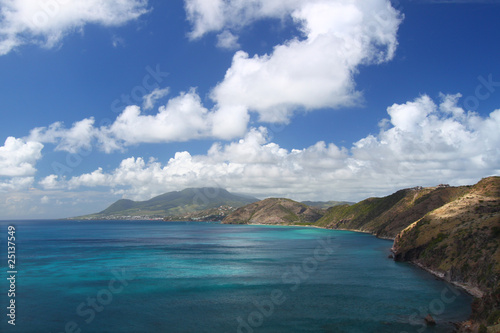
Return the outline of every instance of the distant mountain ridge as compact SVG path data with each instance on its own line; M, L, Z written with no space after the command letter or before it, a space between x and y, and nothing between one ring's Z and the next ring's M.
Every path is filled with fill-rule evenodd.
M127 199L120 199L101 212L89 215L76 217L82 219L116 219L137 218L141 217L146 218L155 218L159 219L168 218L181 220L185 217L189 219L201 216L217 214L217 209L223 212L224 217L227 212L248 204L258 201L258 199L248 196L231 193L224 189L218 188L205 187L203 188L188 188L181 191L176 191L170 192L157 196L145 201L135 201Z

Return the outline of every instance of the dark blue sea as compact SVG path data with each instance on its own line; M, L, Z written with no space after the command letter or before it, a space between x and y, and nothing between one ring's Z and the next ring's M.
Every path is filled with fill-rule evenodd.
M388 258L391 242L367 234L302 227L224 225L219 223L134 221L99 221L87 222L65 221L0 221L0 243L1 265L0 278L1 332L59 333L64 332L207 332L211 333L292 332L452 332L454 322L466 319L470 312L472 297L408 263L397 263ZM9 224L15 227L15 297L9 297L10 283L7 262ZM425 327L424 318L429 312L437 322L437 327ZM9 324L10 302L15 299L15 326Z

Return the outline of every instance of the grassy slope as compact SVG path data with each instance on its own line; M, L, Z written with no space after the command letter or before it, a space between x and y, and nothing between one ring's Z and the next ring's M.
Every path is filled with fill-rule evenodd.
M357 230L371 233L380 237L395 238L398 233L416 220L422 217L429 212L458 197L466 191L468 187L450 187L436 188L413 189L409 189L401 190L391 195L381 198L369 198L351 206L345 205L333 207L328 210L324 217L319 220L316 224L327 228Z

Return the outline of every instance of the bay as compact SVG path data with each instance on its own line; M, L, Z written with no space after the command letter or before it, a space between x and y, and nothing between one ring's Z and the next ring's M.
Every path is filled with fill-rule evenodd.
M452 322L466 319L470 313L471 296L407 263L399 263L387 258L392 242L366 234L314 228L252 225L225 225L218 223L138 221L4 221L0 223L2 268L0 303L3 310L0 332L270 332L453 332ZM7 272L7 228L10 224L16 227L16 327L7 323L8 289ZM430 312L438 323L433 327L425 326L423 319Z

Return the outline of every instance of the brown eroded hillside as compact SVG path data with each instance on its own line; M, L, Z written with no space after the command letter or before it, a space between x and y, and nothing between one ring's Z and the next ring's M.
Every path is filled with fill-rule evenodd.
M269 198L240 208L222 220L222 223L233 224L277 224L281 225L300 224L311 224L318 220L322 215L322 210L288 199L282 198Z

